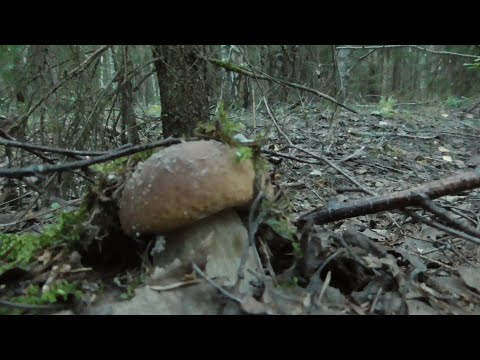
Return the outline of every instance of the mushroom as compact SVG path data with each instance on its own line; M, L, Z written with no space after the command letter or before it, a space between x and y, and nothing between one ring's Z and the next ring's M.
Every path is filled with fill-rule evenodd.
M154 264L161 267L166 266L179 259L183 263L194 263L205 268L205 272L209 277L223 278L223 285L231 285L236 281L237 271L242 253L247 244L248 232L234 208L247 206L253 198L255 171L251 160L238 160L235 149L222 143L212 140L201 140L181 143L162 149L140 164L126 183L119 204L119 217L123 231L130 236L139 236L145 234L155 234L159 240L165 239L163 251L154 256ZM251 253L247 261L247 269L256 267Z

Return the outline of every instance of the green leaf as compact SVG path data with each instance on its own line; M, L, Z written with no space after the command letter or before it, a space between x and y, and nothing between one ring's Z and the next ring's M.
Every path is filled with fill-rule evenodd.
M62 206L58 203L57 202L53 203L50 205L51 209L55 210L60 208Z

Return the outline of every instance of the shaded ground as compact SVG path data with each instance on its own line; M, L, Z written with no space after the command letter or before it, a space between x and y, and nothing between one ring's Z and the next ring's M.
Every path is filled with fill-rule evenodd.
M415 223L399 212L363 216L313 228L307 248L312 258L304 264L313 271L333 252L328 250L331 231L341 236L350 248L362 248L370 253L367 266L350 265L351 255L330 265L330 284L343 291L345 298L334 300L331 305L345 302L344 312L367 313L453 314L468 313L479 313L480 287L478 267L479 248L419 223ZM284 116L284 131L294 144L313 153L320 153L323 145L325 155L353 175L355 179L377 193L383 194L404 189L464 171L477 166L480 160L478 142L480 138L478 115L435 109L416 109L402 108L390 119L369 115L368 109L362 109L363 115L342 114L334 125L332 145L328 140L328 120L313 111L303 118L298 114ZM349 191L353 187L343 176L327 166L296 163L284 161L274 169L276 182L280 187L289 189L293 201L294 217L331 201L340 202L363 197L362 193ZM466 216L478 229L479 194L478 190L456 196L448 196L437 202L460 216ZM270 140L280 149L288 142L280 135L273 135ZM321 274L321 283L327 278L327 267ZM311 254L320 249L317 258ZM370 270L377 270L379 274L370 274ZM380 248L375 254L371 247ZM280 115L277 122L282 125ZM316 284L320 290L323 284ZM328 306L318 307L326 310Z
M240 313L301 314L480 314L480 251L478 247L412 220L398 211L351 218L326 225L297 229L298 246L293 246L266 227L260 227L257 238L259 247L264 242L269 249L260 254L269 253L266 279L260 290L245 297L241 304L226 298L202 279L180 282L172 288L155 288L139 284L145 281L138 269L107 276L91 272L83 277L85 296L84 302L93 305L72 308L75 313L100 314L132 314L136 313L163 314L236 314ZM463 172L480 164L480 115L442 109L405 106L390 118L371 114L373 109L362 107L360 115L342 112L329 127L330 114L314 108L275 111L279 126L294 144L314 154L323 154L347 171L358 181L377 193L384 194ZM277 191L282 191L290 206L287 216L293 221L301 214L333 201L341 202L366 196L352 189L352 185L339 173L326 165L314 165L273 158L271 162L271 177ZM302 158L302 153L295 150L281 150L289 141L276 130L267 114L257 114L257 129L252 129L251 114L242 114L233 120L245 121L247 137L262 131L268 133L265 148ZM480 203L479 190L440 198L436 203L450 210L454 216L465 218L477 228ZM120 301L121 295L132 299Z

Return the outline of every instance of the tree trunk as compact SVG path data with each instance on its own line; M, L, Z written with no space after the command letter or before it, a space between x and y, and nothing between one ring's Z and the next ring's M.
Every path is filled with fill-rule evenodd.
M122 143L140 144L134 109L134 101L132 80L127 76L133 68L129 54L129 47L124 45L123 58L122 60L123 64L122 68L123 70L118 82L121 98L121 105L120 110L122 122L122 130L121 137Z
M203 54L207 56L207 46L177 45L154 45L153 50L153 56L161 59L155 62L155 66L159 84L162 109L162 124L164 137L175 136L192 136L197 125L201 122L207 121L209 117L209 94L207 62L197 58L196 54Z
M341 102L346 102L348 94L348 82L350 77L349 70L351 66L353 54L351 49L335 49L336 55L336 65L338 77L337 80L337 99Z

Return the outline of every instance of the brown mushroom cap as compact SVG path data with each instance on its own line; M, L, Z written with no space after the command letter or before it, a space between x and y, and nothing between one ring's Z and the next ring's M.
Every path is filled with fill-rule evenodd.
M159 151L142 163L138 165L132 176L126 183L119 205L119 216L123 231L129 235L167 232L191 223L227 208L246 205L253 198L255 173L251 159L238 161L236 157L236 150L215 140L186 142L168 147Z

